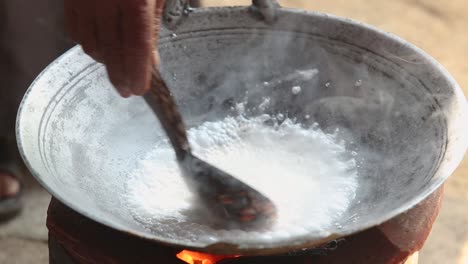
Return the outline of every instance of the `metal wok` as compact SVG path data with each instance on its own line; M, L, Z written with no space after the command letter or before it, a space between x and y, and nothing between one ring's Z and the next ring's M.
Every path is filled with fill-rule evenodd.
M56 198L78 212L109 227L162 243L215 253L258 254L278 253L313 246L375 226L411 208L437 189L452 173L463 158L468 142L466 99L458 85L441 65L421 50L397 37L360 23L330 15L277 7L270 1L254 1L258 7L249 7L185 9L178 1L169 1L165 14L166 26L162 29L159 47L162 59L162 74L172 88L189 128L208 120L217 120L230 114L225 102L239 102L246 98L253 105L265 96L271 97L272 112L286 112L307 127L316 121L324 131L344 130L343 137L350 139L346 147L371 155L359 155L359 187L351 206L323 233L311 233L305 236L278 239L240 241L235 237L219 240L211 234L172 233L171 229L177 222L152 220L153 228L149 229L135 219L125 205L127 176L164 135L142 98L121 99L107 80L104 68L75 47L53 62L33 83L25 96L19 111L17 123L17 138L23 158L36 179ZM288 88L255 85L280 78L299 69L318 69L317 77L298 81L304 90L300 96L293 96Z

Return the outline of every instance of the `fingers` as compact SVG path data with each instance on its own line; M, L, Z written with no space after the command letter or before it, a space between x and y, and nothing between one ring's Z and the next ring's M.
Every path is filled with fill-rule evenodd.
M73 40L82 45L84 51L95 59L105 64L110 80L122 96L127 97L131 95L142 95L148 90L151 78L151 66L159 61L159 57L155 49L164 1L150 0L65 0L65 10L67 26Z
M121 15L119 7L114 0L100 0L96 2L96 8L97 12L96 16L98 48L99 52L106 67L109 78L111 82L123 97L129 97L131 93L125 77L125 70L123 60L123 52L120 21Z
M156 0L156 2L154 14L155 34L155 42L157 46L157 44L159 35L162 19L163 11L165 0Z
M151 78L151 71L155 29L154 19L155 1L141 0L136 0L128 1L124 0L122 3L122 10L124 10L122 18L122 29L124 57L124 61L126 73L132 93L136 95L142 95L148 90Z

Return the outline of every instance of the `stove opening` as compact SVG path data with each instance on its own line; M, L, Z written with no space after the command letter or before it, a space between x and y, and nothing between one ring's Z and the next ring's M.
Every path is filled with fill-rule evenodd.
M216 255L198 252L186 250L183 250L176 255L180 260L184 261L189 264L215 264L224 259L239 257L239 255Z

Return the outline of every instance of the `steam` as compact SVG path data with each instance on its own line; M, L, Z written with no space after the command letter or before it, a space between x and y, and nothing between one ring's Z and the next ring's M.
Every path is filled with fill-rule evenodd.
M319 128L330 134L337 133L347 146L348 151L358 153L360 188L354 210L358 212L366 211L373 201L382 201L380 207L375 209L375 214L381 214L412 197L421 186L428 183L441 158L444 144L444 126L447 110L443 106L454 97L452 93L445 91L438 93L436 86L441 81L427 75L427 62L417 55L400 51L404 49L382 48L374 52L324 37L303 34L297 32L309 32L310 25L297 22L296 28L280 29L259 29L253 34L242 34L238 32L236 37L221 39L222 43L227 43L221 52L213 48L217 56L215 63L202 67L203 72L209 72L203 85L210 86L205 98L212 96L211 105L229 105L226 109L222 108L211 111L191 109L191 118L199 123L206 120L216 120L232 115L237 115L241 106L246 117L264 114L295 120L307 128L317 123ZM350 216L355 214L350 209Z
M275 117L275 122L293 121L306 129L316 128L334 137L346 147L343 156L355 155L359 186L352 204L331 229L337 231L339 226L349 228L358 227L357 220L370 221L393 210L410 200L428 184L442 157L445 140L445 121L447 108L442 107L454 97L446 88L438 90L437 85L443 85L443 81L437 79L438 72L434 71L434 77L428 75L427 61L400 51L409 51L401 47L380 48L369 40L370 48L366 49L332 38L299 32L311 32L310 26L298 22L296 28L264 28L262 23L255 29L225 29L222 35L213 34L203 39L203 43L197 38L184 40L184 51L190 59L178 58L178 63L168 72L182 71L173 81L180 86L189 86L193 88L175 92L182 105L189 127L196 127L206 122L215 122L230 117L254 118L263 115ZM178 66L192 64L189 70L181 71ZM266 120L267 126L272 124Z

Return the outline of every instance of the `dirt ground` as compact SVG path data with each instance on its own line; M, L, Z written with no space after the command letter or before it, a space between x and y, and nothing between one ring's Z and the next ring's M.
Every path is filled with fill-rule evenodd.
M465 0L449 0L445 1L429 0L405 0L381 1L347 0L279 0L283 6L300 8L329 13L350 18L370 24L389 32L393 33L411 42L423 49L446 67L468 95L468 65L466 61L468 57L468 35L465 31L468 27L468 5ZM455 173L447 182L442 210L430 236L419 257L419 264L439 264L443 263L468 264L468 159L466 158ZM16 263L20 264L39 263L48 263L46 240L45 217L46 208L50 197L31 180L28 184L28 192L26 196L26 208L16 220L0 226L0 263ZM225 0L221 1L204 0L205 5L246 5L251 1L239 0Z

